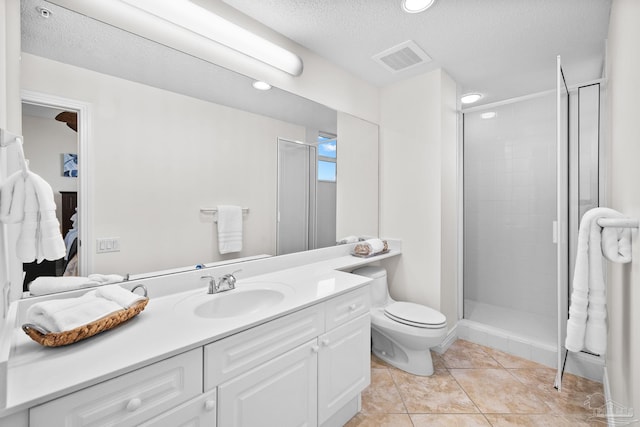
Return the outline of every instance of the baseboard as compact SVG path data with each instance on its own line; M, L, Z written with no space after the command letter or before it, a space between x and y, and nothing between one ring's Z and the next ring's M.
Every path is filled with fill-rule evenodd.
M439 346L433 348L431 349L439 354L445 353L448 348L458 339L457 332L457 325L456 325L448 331L447 335L443 341Z

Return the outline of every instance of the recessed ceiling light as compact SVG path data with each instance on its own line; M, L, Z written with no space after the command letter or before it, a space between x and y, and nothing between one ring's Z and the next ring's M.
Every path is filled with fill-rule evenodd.
M410 13L418 13L423 11L427 9L432 6L435 0L402 0L402 8L405 12Z
M493 111L489 112L485 112L481 114L481 118L484 119L491 119L496 117L497 113Z
M464 104L469 104L474 103L481 99L483 95L478 93L468 93L470 94L466 94L461 97L461 102Z
M252 85L256 89L265 91L271 89L272 86L269 84L263 81L254 81Z

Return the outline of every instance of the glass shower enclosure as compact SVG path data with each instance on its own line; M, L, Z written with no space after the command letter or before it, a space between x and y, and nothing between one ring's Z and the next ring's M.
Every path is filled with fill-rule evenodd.
M476 326L475 332L483 336L485 343L559 368L556 384L559 389L566 351L564 345L572 263L580 218L587 209L598 205L598 113L592 111L594 104L598 110L599 98L593 99L593 93L599 93L598 87L590 91L583 106L578 99L578 89L570 99L559 57L557 57L557 89L463 111L463 319ZM584 142L580 133L586 127Z

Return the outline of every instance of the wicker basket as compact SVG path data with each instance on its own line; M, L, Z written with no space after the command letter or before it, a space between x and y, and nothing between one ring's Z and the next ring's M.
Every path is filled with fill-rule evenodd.
M139 301L127 309L120 310L102 318L82 326L70 330L57 333L51 332L46 333L35 326L30 324L25 324L21 327L27 335L35 341L44 346L51 347L55 347L67 345L77 342L95 335L99 333L113 328L123 323L139 314L146 306L148 302L148 298Z

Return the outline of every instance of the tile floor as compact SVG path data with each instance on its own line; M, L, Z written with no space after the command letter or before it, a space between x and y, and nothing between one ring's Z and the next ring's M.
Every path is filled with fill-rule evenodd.
M392 367L372 355L371 385L362 393L362 411L347 423L345 427L355 427L498 426L550 426L554 427L607 426L602 418L589 419L604 402L602 384L566 373L561 394L553 388L555 373L554 369L503 352L459 339L442 355L433 353L435 373L429 377L414 376Z

